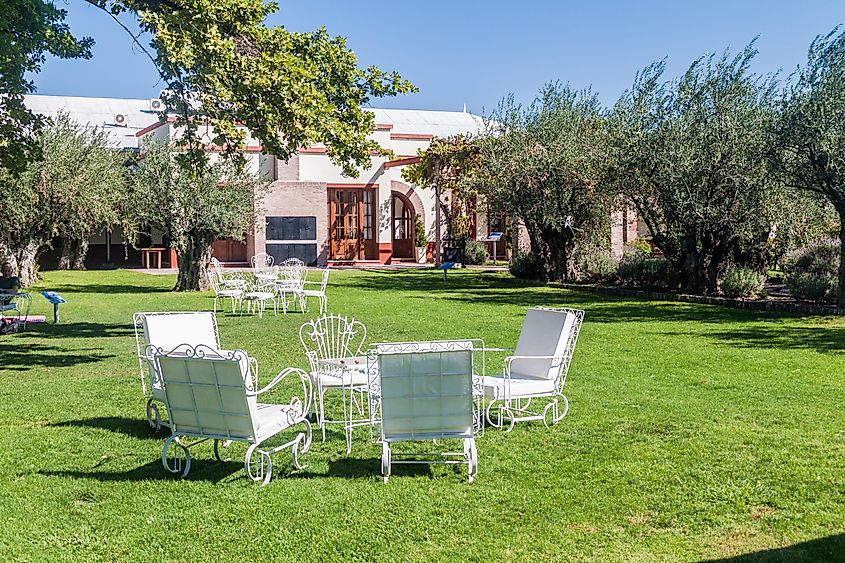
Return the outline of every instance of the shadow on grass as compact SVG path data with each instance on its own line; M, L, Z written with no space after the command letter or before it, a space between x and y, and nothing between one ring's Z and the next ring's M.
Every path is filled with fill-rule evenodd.
M47 289L58 293L67 299L75 293L118 294L137 294L160 293L168 293L173 290L169 287L160 287L143 285L121 284L107 284L88 283L84 284L51 284Z
M805 542L782 548L767 550L726 558L711 561L711 563L754 563L795 562L826 561L842 561L845 556L845 534L840 534Z
M24 339L29 337L38 338L104 338L128 336L134 334L130 322L125 324L83 322L76 322L55 324L51 323L28 325L25 331L20 332L18 337Z
M89 471L77 470L39 470L37 474L52 477L57 477L77 479L93 479L104 482L147 481L161 481L165 480L176 481L182 480L187 481L221 482L239 471L243 472L243 462L232 461L222 463L212 459L196 459L192 456L190 472L187 477L181 478L177 475L169 473L162 465L160 459L148 463L125 472L99 470L95 468Z
M119 434L138 439L162 441L168 437L170 431L166 428L156 432L150 427L146 420L121 417L98 417L86 419L57 422L50 426L55 427L92 428L106 430Z
M115 356L108 354L87 354L69 353L62 348L43 345L26 341L16 337L0 343L0 374L5 370L18 371L28 371L35 367L66 367L83 364L87 364L99 362Z
M738 328L731 330L708 332L704 336L739 348L754 349L813 350L822 353L833 353L845 351L845 327L821 327L793 326L776 323L764 325ZM672 336L690 336L691 332L670 332L665 334ZM701 336L700 332L694 335Z
M437 272L426 270L400 271L370 271L370 275L352 277L344 281L344 286L366 291L397 292L419 296L428 300L437 299L462 303L477 303L525 307L542 306L572 307L586 309L588 321L605 323L653 321L711 323L730 323L793 318L799 315L786 313L735 309L713 305L639 300L635 298L610 296L593 293L587 289L577 290L507 277L494 273L463 272L454 275L444 284Z

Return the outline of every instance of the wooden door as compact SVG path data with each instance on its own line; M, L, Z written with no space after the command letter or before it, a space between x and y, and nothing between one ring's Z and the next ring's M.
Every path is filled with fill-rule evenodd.
M415 232L414 211L409 202L398 195L394 194L391 201L392 215L392 253L395 258L413 259L415 254Z
M329 242L331 260L370 260L375 258L374 205L373 207L374 190L369 188L330 188L328 192L329 222Z
M221 262L236 263L246 262L247 258L246 243L239 241L232 238L216 239L212 245L212 256L216 258Z

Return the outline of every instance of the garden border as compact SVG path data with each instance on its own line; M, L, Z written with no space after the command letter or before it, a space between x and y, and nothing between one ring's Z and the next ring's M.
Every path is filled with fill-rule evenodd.
M845 316L845 308L838 308L830 306L791 302L762 300L752 300L665 292L658 292L611 286L574 284L570 283L563 283L559 286L568 289L577 289L590 291L606 295L622 297L636 297L648 300L684 302L717 305L742 309L794 313L808 315L837 316Z

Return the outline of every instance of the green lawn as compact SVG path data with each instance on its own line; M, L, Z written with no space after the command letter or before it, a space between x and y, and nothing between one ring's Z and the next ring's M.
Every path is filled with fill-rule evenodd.
M845 323L842 319L809 319L691 304L634 301L521 283L500 272L452 271L445 286L439 274L431 271L333 272L328 292L330 310L354 315L369 326L370 341L483 337L490 346L514 346L525 309L533 305L578 307L587 313L566 386L571 405L569 416L550 430L534 423L518 425L511 434L490 430L478 440L479 475L468 485L464 468L400 469L386 486L379 477L379 448L357 433L351 457L345 457L342 435L335 431L303 458L308 468L293 473L288 452L275 456L275 479L265 488L249 481L242 468L243 447L234 445L231 463L215 463L210 446L197 446L189 478L180 480L164 472L159 457L164 437L150 431L144 418L131 323L133 311L210 309L209 294L171 294L174 277L118 272L47 273L37 289L56 289L66 297L61 325L38 325L0 342L0 560L413 560L696 560L740 556L739 561L845 559ZM223 347L242 347L258 358L263 384L284 366L306 367L296 332L306 316L296 313L263 318L218 315ZM35 294L33 312L50 316L50 305Z

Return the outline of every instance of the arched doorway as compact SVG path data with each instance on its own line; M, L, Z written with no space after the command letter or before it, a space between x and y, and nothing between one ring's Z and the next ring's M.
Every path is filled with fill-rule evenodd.
M392 254L394 259L415 259L415 250L414 246L415 240L415 210L409 199L405 196L393 191L391 199L391 220L392 242Z

